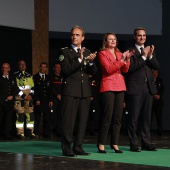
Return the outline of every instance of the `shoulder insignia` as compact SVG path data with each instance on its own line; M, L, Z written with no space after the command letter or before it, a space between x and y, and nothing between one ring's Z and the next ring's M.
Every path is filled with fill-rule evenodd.
M87 49L85 50L89 51L91 50Z
M63 61L64 59L64 55L60 55L59 57L59 61Z
M69 47L65 47L60 49L64 50L62 49L67 49Z

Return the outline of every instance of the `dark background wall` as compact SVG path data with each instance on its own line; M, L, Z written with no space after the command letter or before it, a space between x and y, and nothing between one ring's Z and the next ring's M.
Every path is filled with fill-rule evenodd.
M160 56L161 72L161 76L162 76L165 88L164 99L164 108L163 123L164 129L166 129L170 130L170 77L169 73L170 69L170 48L170 18L169 20L170 12L170 1L168 0L162 0L162 21L162 35L161 39L160 50L161 50L159 54Z
M29 30L8 27L0 26L0 64L2 64L2 62L9 62L11 65L12 71L16 71L17 69L17 63L19 59L23 59L26 60L27 64L27 70L30 72L32 72L32 47L31 42L32 44L31 35L31 31Z

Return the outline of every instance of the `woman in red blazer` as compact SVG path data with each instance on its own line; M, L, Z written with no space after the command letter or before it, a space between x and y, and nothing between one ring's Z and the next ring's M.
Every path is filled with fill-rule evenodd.
M117 47L118 43L116 36L114 33L107 33L104 35L103 42L103 46L100 52L99 53L99 60L102 72L102 76L100 88L102 107L100 127L98 139L98 143L97 145L99 154L100 153L106 153L104 145L105 145L106 140L108 132L111 123L111 128L112 132L111 135L110 146L115 152L116 153L123 153L118 147L119 132L120 132L122 113L123 109L124 95L124 91L126 91L126 88L124 78L122 74L122 72L126 73L128 71L130 63L130 57L132 56L133 52L126 51L122 54Z

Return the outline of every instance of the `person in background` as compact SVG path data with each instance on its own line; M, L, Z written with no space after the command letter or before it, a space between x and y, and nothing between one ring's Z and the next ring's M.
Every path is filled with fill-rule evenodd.
M101 120L99 128L98 144L97 145L99 154L100 153L106 153L105 146L106 140L110 125L111 123L111 136L110 145L111 149L113 149L115 153L123 153L123 151L119 150L118 146L119 134L121 126L122 113L123 111L124 93L126 89L124 78L122 74L122 72L127 72L129 68L130 62L130 57L132 56L133 52L134 51L131 52L127 51L123 53L119 51L118 47L118 41L116 35L113 33L106 33L104 36L103 41L103 45L101 50L99 53L99 62L101 67L102 73L102 77L100 87L100 91L102 107L101 114Z
M17 118L16 123L17 134L19 139L25 139L25 132L29 134L30 138L35 138L34 129L34 116L33 103L34 87L34 83L32 75L27 72L26 71L26 64L25 60L19 60L18 65L18 71L14 73L15 78L16 76L17 85L19 89L19 91L18 95L15 96L15 104L14 106L16 113ZM24 128L25 116L26 118L26 128L24 132Z
M152 109L152 122L153 124L153 119L155 114L157 125L157 129L158 135L162 136L163 132L162 121L162 111L164 102L163 101L164 86L162 80L159 76L159 71L154 69L153 68L153 73L155 85L156 86L157 92L158 93L154 94Z
M52 108L53 112L51 112L51 120L52 130L54 134L55 132L55 135L59 135L60 137L61 133L61 88L62 82L61 67L59 63L55 63L53 67L54 72L53 73L50 77L51 79L52 94L54 99L53 100L53 104Z
M150 135L151 112L152 107L153 95L156 94L156 89L153 76L152 69L159 69L159 64L155 56L155 51L154 53L155 48L154 45L145 46L146 38L146 32L145 28L141 27L139 27L134 30L134 37L135 43L133 47L129 48L129 50L133 50L135 51L134 55L130 58L130 65L129 70L126 76L127 93L128 121L128 132L130 147L130 151L135 152L139 152L142 150L153 151L157 151L156 147L151 146ZM140 124L141 142L141 150L139 147L138 142L138 138L136 132L137 132L137 128ZM139 125L138 124L139 117L140 117L140 121Z
M79 26L74 26L71 30L71 47L62 48L60 52L59 59L61 66L63 78L62 87L62 126L62 130L61 143L62 147L63 155L69 157L74 157L80 155L88 156L91 154L84 151L82 144L86 129L87 120L88 120L89 111L91 94L91 89L88 75L91 74L93 75L96 74L97 70L96 64L93 62L96 56L96 52L92 54L89 50L82 46L82 43L85 37L85 33L83 28ZM77 117L77 129L73 146L72 147L72 143L73 133L76 119Z
M89 75L89 77L92 93L90 106L89 115L89 121L88 119L89 125L89 134L92 136L97 136L97 131L95 130L98 130L98 121L100 112L99 101L99 93L98 89L99 91L97 80L97 78L91 75Z
M33 76L34 82L34 87L35 91L34 96L35 116L35 134L39 136L38 137L50 138L51 137L50 128L50 113L53 103L52 92L50 78L46 73L47 73L48 66L46 62L42 62L40 63L39 72ZM42 123L42 128L41 126Z
M19 91L19 89L18 89L15 77L10 74L10 64L8 63L3 63L1 69L2 73L0 79L0 135L4 138L8 140L9 140L13 139L14 135L13 137L14 134L12 134L14 117L14 103L15 95L17 95Z

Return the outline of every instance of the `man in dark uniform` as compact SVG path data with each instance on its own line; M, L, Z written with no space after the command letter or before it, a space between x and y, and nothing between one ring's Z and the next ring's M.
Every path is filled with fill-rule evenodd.
M51 91L50 78L46 73L48 68L46 62L42 62L40 65L40 69L39 73L38 73L33 76L34 82L34 103L35 111L34 109L35 115L35 134L41 137L49 138L50 136L50 113L52 105L53 105ZM41 130L41 126L40 128L41 122L41 117L42 119L42 133Z
M134 55L130 58L130 67L126 78L127 78L126 84L127 86L127 93L128 119L128 131L130 147L130 151L137 152L139 152L142 150L152 151L156 151L157 149L155 147L151 146L150 135L151 112L153 96L153 94L156 94L156 90L153 77L152 70L154 68L159 68L159 64L155 56L154 47L154 45L148 46L144 46L144 44L146 40L146 32L144 28L140 27L134 30L134 35L135 43L134 47L130 48L130 50L134 50L135 51ZM137 136L136 132L137 132L138 119L140 115L141 144L141 150L139 149Z
M163 100L163 98L164 88L162 80L159 76L159 74L158 70L153 70L153 74L156 88L157 88L157 93L154 95L152 109L152 123L153 121L154 116L155 114L157 125L158 135L160 135L161 136L163 132L162 123L162 115L163 103L164 105Z
M96 130L98 130L99 114L100 110L99 103L99 90L97 80L95 76L89 75L89 77L92 93L90 106L89 115L89 121L88 119L89 125L88 123L89 127L88 126L89 130L91 136L96 136L97 134Z
M53 67L54 72L53 73L50 78L51 78L52 93L53 97L53 102L52 111L54 112L51 112L51 121L52 129L56 136L57 135L61 135L61 86L62 82L61 67L59 63L55 63Z
M79 26L74 26L71 31L71 39L72 43L70 47L68 47L61 49L61 53L59 59L61 65L63 78L62 87L62 135L61 139L63 155L65 156L72 157L79 155L91 155L83 150L82 144L85 133L88 117L90 104L91 90L88 74L95 74L97 71L97 67L93 61L96 56L96 52L92 53L87 49L81 46L82 41L83 41L85 36L84 29ZM76 134L73 146L73 149L71 145L72 143L73 132L76 119L77 117L77 127Z
M2 136L6 138L4 139L12 139L12 129L14 126L14 96L18 94L19 90L17 86L16 79L9 74L10 70L10 66L9 63L3 63L1 68L2 72L2 74L0 78L0 132Z

